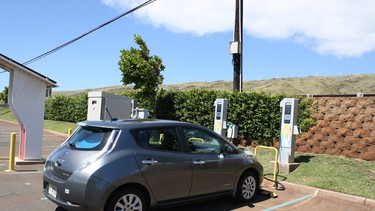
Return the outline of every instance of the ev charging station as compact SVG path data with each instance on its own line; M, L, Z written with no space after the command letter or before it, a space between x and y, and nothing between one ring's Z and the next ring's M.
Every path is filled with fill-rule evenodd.
M127 97L115 95L104 92L88 92L88 107L87 120L109 120L113 118L122 119L130 118L132 110L131 109L131 99Z
M226 123L227 119L228 100L226 99L216 99L214 105L215 105L214 124L214 131L219 134L223 136L225 136Z
M228 99L216 99L214 103L215 107L214 120L214 131L219 134L230 139L237 138L238 136L238 126L231 123L232 122L227 122Z
M285 172L290 173L301 164L297 163L294 163L294 159L295 145L296 136L299 132L297 124L298 108L298 99L292 98L285 98L280 102L280 106L282 109L281 122L280 131L279 154L279 168L281 172Z

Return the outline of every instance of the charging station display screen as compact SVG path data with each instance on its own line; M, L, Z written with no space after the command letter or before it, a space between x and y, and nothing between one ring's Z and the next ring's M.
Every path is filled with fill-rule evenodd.
M222 105L223 104L219 103L217 104L216 113L216 119L219 120L221 119Z
M291 104L285 104L284 119L284 123L289 124L290 124L291 116Z

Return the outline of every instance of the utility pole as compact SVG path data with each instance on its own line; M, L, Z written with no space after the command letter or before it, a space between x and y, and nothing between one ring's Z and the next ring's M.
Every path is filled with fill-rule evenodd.
M230 52L233 56L232 61L234 70L233 75L233 90L236 91L242 92L243 86L242 62L243 54L243 50L242 52L243 46L243 0L236 0L235 17L234 36L234 40L230 44Z

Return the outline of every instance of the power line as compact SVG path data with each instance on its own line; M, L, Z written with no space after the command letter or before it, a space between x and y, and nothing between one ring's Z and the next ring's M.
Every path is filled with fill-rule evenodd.
M122 14L116 17L93 29L86 33L82 34L82 35L63 44L49 51L38 56L23 63L23 65L27 65L45 57L67 46L81 39L86 36L103 27L125 16L135 11L152 3L157 0L149 0L145 2Z
M9 30L9 28L13 26L17 19L23 15L24 11L26 11L26 8L30 5L31 1L28 1L27 4L24 4L22 9L18 11L19 12L15 15L11 17L13 17L12 20L8 20L7 23L8 24L4 27L1 28L3 29L1 33L2 34L6 34L7 30ZM17 8L19 8L19 6L17 3ZM14 11L13 14L15 14Z
M18 30L11 38L12 41L16 42L16 44L11 45L13 49L18 47L21 46L22 42L30 36L30 31L31 31L36 28L37 24L38 23L45 19L43 16L44 12L48 10L50 6L53 1L48 1L47 3L42 5L42 7L38 7L35 9L39 9L30 17L28 17L26 13L21 22L19 28L23 29L22 31Z
M32 17L36 20L34 21L27 21L31 23L26 23L25 27L23 27L25 32L26 31L28 32L23 34L19 33L17 33L18 37L20 37L19 41L14 45L12 45L12 49L17 49L21 46L23 46L25 42L26 42L37 35L42 33L45 30L57 20L57 18L53 19L52 18L51 14L55 15L57 14L56 9L61 8L61 4L66 2L63 0L54 5L51 5L52 7L53 8L45 7L41 10L34 14L39 14ZM74 6L78 5L82 0L78 0L80 1L75 1L75 5ZM45 22L45 23L43 27L42 23ZM45 14L44 11L48 11ZM51 2L53 1L49 1L49 3Z

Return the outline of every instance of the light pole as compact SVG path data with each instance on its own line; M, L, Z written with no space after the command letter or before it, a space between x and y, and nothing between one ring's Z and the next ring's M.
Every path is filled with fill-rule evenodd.
M234 73L233 71L233 90L236 91L242 92L243 86L242 62L243 58L243 0L236 0L235 17L234 35L234 39L230 44L230 53L231 53L233 57L232 59Z

